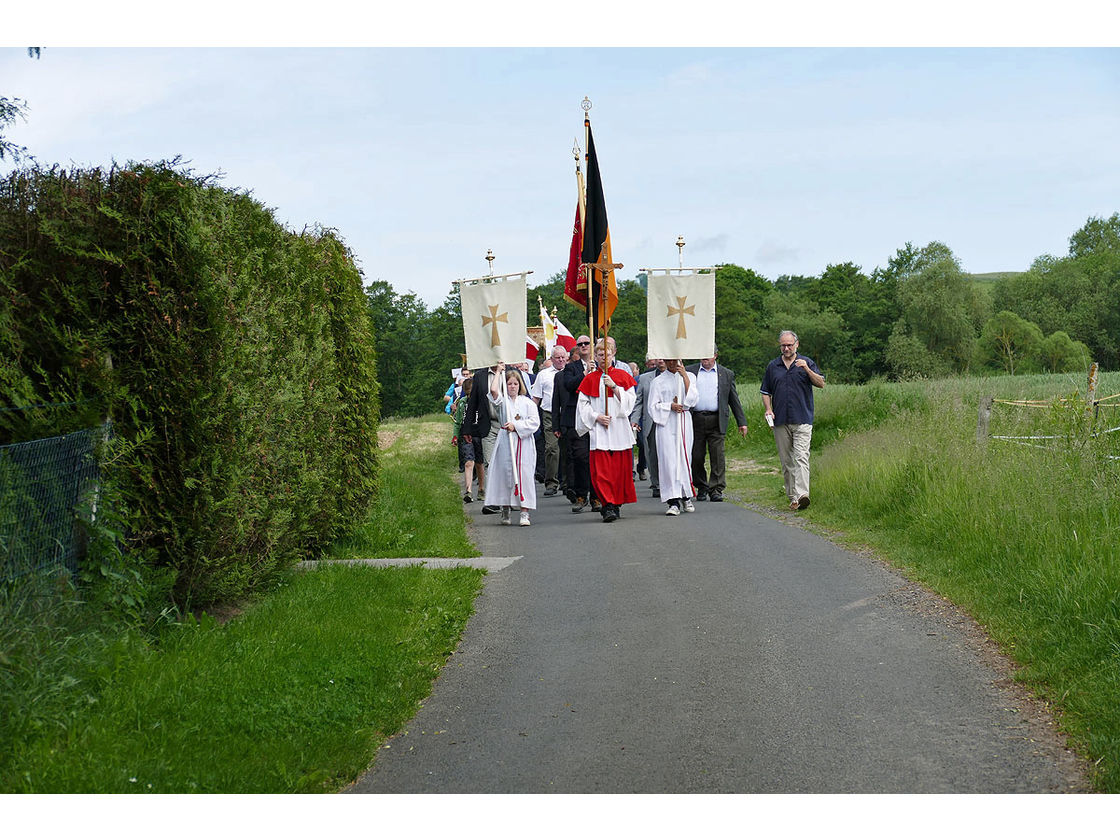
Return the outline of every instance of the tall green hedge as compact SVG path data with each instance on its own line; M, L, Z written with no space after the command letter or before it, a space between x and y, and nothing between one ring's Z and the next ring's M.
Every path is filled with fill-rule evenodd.
M0 443L61 433L112 417L116 438L106 463L108 482L128 525L126 537L131 556L156 569L172 570L174 598L181 604L198 604L245 594L278 569L314 554L368 509L376 488L378 396L373 338L359 272L345 246L331 230L288 231L253 197L218 187L212 177L196 177L175 161L103 171L26 170L14 173L0 187L0 391L9 405L51 407L0 413Z

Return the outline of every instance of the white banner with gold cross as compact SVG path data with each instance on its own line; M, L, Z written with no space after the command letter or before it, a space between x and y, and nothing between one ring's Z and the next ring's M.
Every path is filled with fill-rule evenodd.
M643 269L647 276L647 318L648 352L651 358L704 359L715 355L715 272L713 268L678 269Z
M485 368L500 362L515 363L525 360L527 327L526 304L527 272L459 281L467 366L472 369Z

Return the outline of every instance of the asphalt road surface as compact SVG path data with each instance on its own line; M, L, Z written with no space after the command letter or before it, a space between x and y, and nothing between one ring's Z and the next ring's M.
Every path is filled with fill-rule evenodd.
M374 765L348 792L391 793L952 793L1085 791L1082 768L1056 735L1047 715L1008 679L1005 666L971 623L946 604L873 559L838 548L808 530L724 503L698 502L697 512L669 518L641 481L638 504L623 507L623 519L607 525L589 511L573 515L564 497L539 498L531 527L503 526L471 504L478 547L485 556L518 558L490 572L463 637L417 717L379 751Z

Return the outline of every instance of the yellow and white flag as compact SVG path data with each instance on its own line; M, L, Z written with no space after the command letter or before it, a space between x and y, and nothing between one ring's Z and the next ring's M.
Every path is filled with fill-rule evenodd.
M513 363L525 361L527 324L526 307L526 278L528 271L518 274L479 278L474 280L460 282L460 299L463 321L467 366L472 369L485 368L500 362Z
M715 269L652 269L647 272L647 318L648 354L654 358L702 359L712 357L715 347Z
M556 342L556 329L555 325L538 296L540 320L544 335L545 354L546 358L550 357Z

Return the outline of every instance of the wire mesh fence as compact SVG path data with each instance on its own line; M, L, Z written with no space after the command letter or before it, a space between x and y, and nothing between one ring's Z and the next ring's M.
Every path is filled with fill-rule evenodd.
M76 574L84 545L84 531L80 518L95 509L97 489L100 476L94 449L109 433L109 424L61 436L0 446L0 581L15 580L31 573L66 570Z

